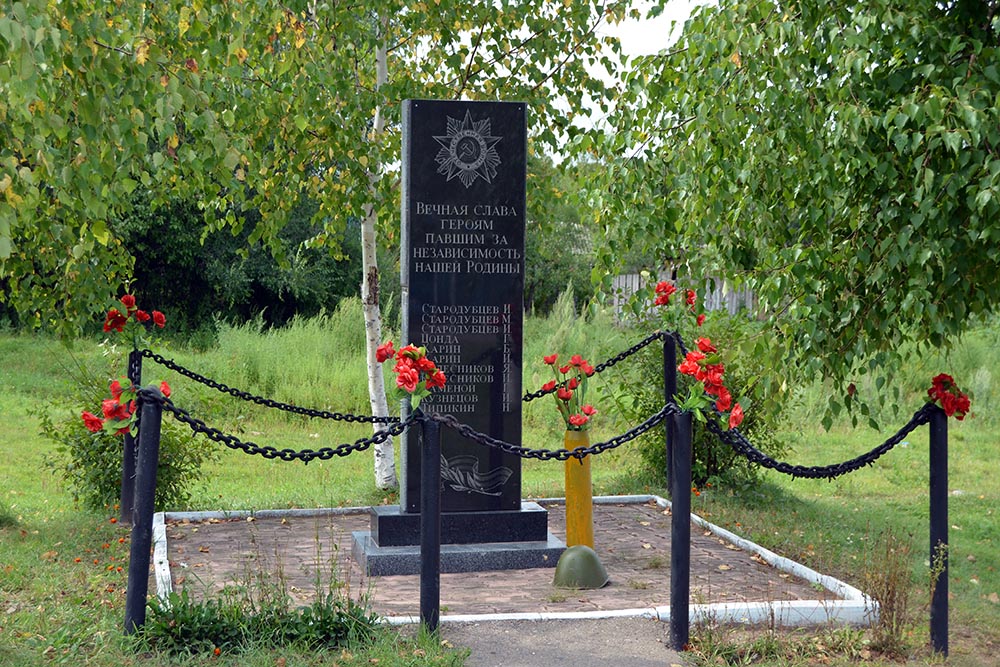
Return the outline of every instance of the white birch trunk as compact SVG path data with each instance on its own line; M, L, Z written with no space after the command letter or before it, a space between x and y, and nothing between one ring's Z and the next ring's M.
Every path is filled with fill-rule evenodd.
M373 164L370 180L371 203L365 206L365 213L361 226L361 237L363 272L361 295L366 334L366 352L368 381L371 413L376 416L385 416L389 414L381 365L376 362L376 349L382 342L382 323L379 302L379 274L376 257L376 236L377 208L374 201L377 196L375 184L379 176L377 164ZM374 470L376 487L385 490L398 488L394 459L393 439L389 438L374 447ZM376 88L380 87L387 81L387 54L384 42L380 40L376 53ZM384 127L384 119L381 106L376 111L371 141L379 141Z

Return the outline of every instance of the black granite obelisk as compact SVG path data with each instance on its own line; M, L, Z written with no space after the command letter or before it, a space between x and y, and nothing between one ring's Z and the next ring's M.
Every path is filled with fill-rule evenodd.
M409 100L403 104L401 281L402 293L402 343L427 347L427 354L447 376L446 385L419 404L424 412L448 414L488 436L519 444L521 437L521 385L526 185L526 107L523 103ZM454 572L554 566L565 545L548 532L547 512L536 503L521 501L521 463L519 457L476 443L447 428L441 428L441 570ZM419 563L421 429L411 429L402 440L402 479L399 506L373 507L370 531L356 531L354 553L369 575L416 573Z
M521 442L521 370L523 311L526 153L526 107L523 103L408 100L403 106L402 299L404 340L427 347L428 354L447 375L447 385L420 404L424 411L450 414L479 431L510 442ZM442 505L444 512L518 510L521 502L520 459L466 440L446 428L442 434ZM404 512L419 512L419 444L410 439L404 445L401 502Z

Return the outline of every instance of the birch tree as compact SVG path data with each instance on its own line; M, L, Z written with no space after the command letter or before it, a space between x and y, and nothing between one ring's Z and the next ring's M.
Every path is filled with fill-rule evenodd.
M335 240L350 218L362 220L365 271L362 289L369 350L369 386L373 413L386 413L385 395L372 351L382 336L378 299L380 280L375 262L376 235L392 240L398 234L400 102L407 98L521 100L529 105L531 151L546 151L578 134L574 121L584 108L607 111L613 91L587 67L613 67L618 44L600 30L630 12L627 2L524 0L486 2L381 0L367 3L254 0L127 2L21 0L0 7L0 295L29 325L72 333L103 309L128 278L133 261L115 237L112 220L128 208L132 193L141 188L155 207L177 197L199 201L207 231L241 231L248 208L261 211L248 240L281 251L275 237L296 202L306 196L320 203L315 217L324 230L308 243L338 253ZM395 486L389 442L376 455L378 486Z

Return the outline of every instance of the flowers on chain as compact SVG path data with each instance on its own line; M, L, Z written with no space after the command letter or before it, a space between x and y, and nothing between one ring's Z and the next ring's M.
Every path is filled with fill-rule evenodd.
M678 367L678 371L695 379L701 386L693 386L688 397L678 406L684 409L693 411L700 420L705 419L702 410L713 404L716 410L726 416L730 428L734 428L741 424L745 416L740 402L734 402L731 392L725 387L723 379L726 370L716 347L707 337L701 337L696 342L697 349L689 351L684 360ZM663 307L671 305L671 296L679 290L671 282L661 281L654 288L655 297L654 305ZM698 297L695 290L688 289L684 291L684 303L695 321L696 327L701 327L706 319L706 314L697 312Z
M119 299L124 312L117 307L110 308L107 312L103 327L105 333L116 332L122 334L124 339L136 350L140 343L145 343L144 336L151 327L164 328L166 323L166 319L163 313L157 310L149 312L138 308L134 295L126 294Z
M393 396L398 399L409 397L411 401L411 408L416 409L422 399L430 394L431 390L443 387L447 379L445 373L436 367L435 363L426 356L426 347L417 347L411 344L395 350L391 340L376 348L376 361L380 364L395 358L396 364L393 369L396 376L396 386L393 391Z
M129 432L135 423L136 419L136 402L137 388L127 377L123 377L119 380L114 380L109 386L111 397L102 401L100 416L87 411L80 413L85 426L91 432L109 431L115 435L123 435ZM172 391L166 381L160 383L160 390L164 397L169 397Z
M703 337L696 340L697 349L689 351L684 360L678 367L678 371L693 378L698 382L702 383L702 387L692 387L691 394L681 407L688 409L700 410L712 403L710 396L715 397L714 403L716 410L724 414L728 412L728 428L736 428L744 420L744 412L739 402L733 402L731 393L723 384L725 369L716 348L708 338Z
M671 296L679 290L674 284L667 281L659 281L654 288L655 297L654 300L654 305L662 307L669 306L671 302ZM684 294L684 299L690 313L695 316L695 322L698 327L702 326L706 319L705 313L697 313L697 295L696 291L692 289L687 289Z
M567 430L583 431L589 428L592 418L598 411L591 405L585 402L588 380L595 372L595 368L578 354L572 355L567 364L558 366L559 354L543 356L543 362L552 368L555 379L544 384L541 389L546 392L553 392L557 408L565 423Z
M954 416L961 422L969 412L971 407L970 397L958 388L952 376L942 373L932 378L932 386L927 392L932 402L940 406L948 417Z

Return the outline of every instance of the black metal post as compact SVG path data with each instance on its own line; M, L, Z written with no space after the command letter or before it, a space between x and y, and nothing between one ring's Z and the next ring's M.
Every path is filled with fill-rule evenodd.
M123 451L121 485L119 509L119 521L124 525L131 525L133 510L136 467L136 442L130 431L123 436ZM140 351L134 349L129 353L127 365L127 376L135 387L141 386L142 364L142 356Z
M663 344L663 365L664 397L665 405L671 402L676 402L677 384L677 371L676 342L671 332L666 332ZM665 434L666 460L666 475L668 495L673 493L671 488L673 445L675 434L675 427L673 419L664 420Z
M135 486L137 491L132 523L130 553L125 608L125 635L132 634L144 624L146 616L146 603L152 542L152 526L162 418L162 406L159 400L162 396L158 389L150 389L154 400L140 400L141 429L139 435Z
M424 419L422 424L423 436L421 451L420 527L421 533L420 615L421 621L428 631L434 632L438 629L440 610L441 487L440 469L441 463L440 424L432 419Z
M674 415L676 437L673 444L671 491L671 566L670 619L671 639L674 650L683 651L689 642L690 548L691 474L691 459L693 415L690 411Z
M930 560L932 571L936 576L936 581L932 583L933 591L930 608L930 638L933 651L948 656L948 454L947 417L941 408L934 408L929 424L930 439L929 446L930 474L929 479L930 513Z

